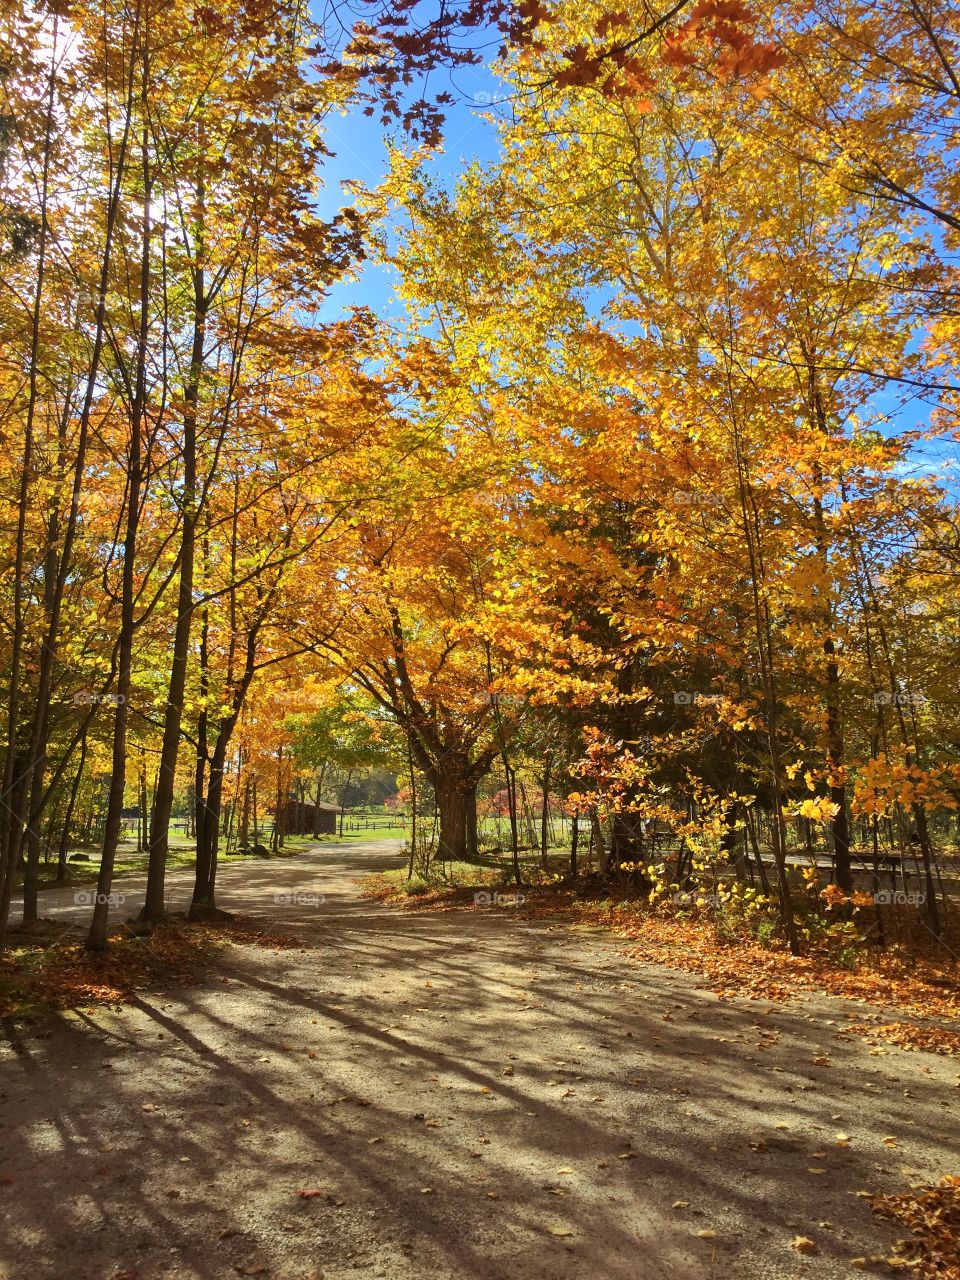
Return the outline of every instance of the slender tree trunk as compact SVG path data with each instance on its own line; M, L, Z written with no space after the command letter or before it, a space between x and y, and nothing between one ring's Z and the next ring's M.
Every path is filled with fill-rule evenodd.
M466 856L468 861L475 862L479 860L479 841L477 803L477 785L475 784L467 789L465 795L466 812L465 817Z
M204 801L202 825L198 833L196 873L194 889L189 915L192 920L227 919L229 914L217 910L215 896L218 847L226 755L236 718L231 717L229 722L221 726L210 760L207 788Z
M184 480L177 612L159 768L151 823L148 879L141 919L153 923L162 920L165 910L165 871L169 848L169 830L176 784L176 775L194 606L193 593L197 513L197 433L201 374L204 365L207 311L202 229L204 187L201 180L198 190L201 224L197 248L198 262L193 271L194 322L190 367L185 395L183 422L183 454Z
M29 381L18 497L12 590L13 610L9 677L7 684L7 738L4 757L0 811L0 955L4 948L10 903L19 851L29 756L21 742L20 710L23 651L26 634L24 611L24 592L26 576L26 528L33 471L34 426L39 395L40 330L46 273L49 230L47 216L56 88L56 69L59 56L59 16L54 14L47 94L39 211L39 233L37 249L37 275L31 314Z
M549 815L549 791L551 776L551 757L548 752L544 760L540 832L540 856L541 866L545 869L547 865L548 831Z
M522 885L522 874L519 857L518 823L516 781L515 771L511 767L505 752L503 758L507 787L509 822L510 822L512 867L515 882L518 886Z
M339 817L339 835L342 839L344 832L344 825L346 801L347 792L352 776L352 771L348 770L343 784L341 790L341 797Z
M145 752L141 750L140 755L138 773L138 811L139 815L138 830L138 851L145 854L148 850L148 820L149 802Z
M248 847L250 822L251 794L250 779L244 776L242 804L237 838L238 848L243 849Z
M116 854L121 833L126 774L127 740L133 645L136 627L135 569L138 539L143 462L142 455L143 422L146 406L146 365L150 318L149 304L150 296L151 207L152 187L149 158L149 49L144 35L142 51L141 110L143 114L141 142L143 191L140 278L140 312L134 392L130 418L130 438L127 462L127 512L123 551L120 623L111 777L96 900L86 946L91 952L107 949L109 904Z
M207 861L210 842L208 828L207 793L208 739L209 714L207 705L209 692L209 610L204 606L200 616L199 659L199 707L197 721L194 772L196 853L195 858L195 901L198 886L206 886L210 870ZM208 546L204 538L204 562L206 567Z
M75 808L85 770L87 751L87 740L85 732L80 741L80 757L77 770L71 788L60 838L58 856L57 883L64 883L67 878L68 861L70 842L70 835Z
M416 850L417 828L417 802L415 770L413 756L408 737L408 766L410 782L411 808L411 833L410 856L408 871L408 879L412 878L413 874Z
M785 795L778 737L778 716L777 685L773 663L772 628L768 604L761 588L765 573L763 550L759 534L759 521L754 497L747 477L738 424L735 417L734 422L738 492L745 543L749 560L751 597L754 619L754 631L766 713L766 731L773 804L772 843L776 868L780 918L792 954L797 954L799 950L786 864L786 836L783 813Z
M283 746L278 748L277 761L275 799L275 818L271 841L271 846L274 852L279 852L283 839L287 797L286 791Z

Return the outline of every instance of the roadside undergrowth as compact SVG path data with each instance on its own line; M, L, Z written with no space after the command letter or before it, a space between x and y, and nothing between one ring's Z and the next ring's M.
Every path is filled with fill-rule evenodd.
M295 940L263 931L255 922L240 916L229 922L195 924L177 918L157 926L148 934L139 934L123 926L112 931L106 953L92 953L84 949L82 938L74 932L13 944L0 962L0 1018L36 1018L50 1011L103 1005L118 1006L128 1002L138 991L157 984L183 986L200 981L209 972L224 949L233 944L258 945L276 950L303 945Z

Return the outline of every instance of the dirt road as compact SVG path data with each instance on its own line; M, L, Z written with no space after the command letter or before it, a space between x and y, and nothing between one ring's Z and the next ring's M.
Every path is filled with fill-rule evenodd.
M884 1252L893 1236L855 1193L862 1189L897 1190L953 1172L960 1144L960 1097L955 1060L834 1038L854 1004L821 997L784 1007L749 1001L720 1001L688 974L629 963L604 934L524 921L507 905L439 914L403 913L358 898L356 875L399 862L393 843L321 847L295 859L225 866L221 878L221 902L304 940L301 949L229 948L220 967L196 987L150 991L122 1011L81 1011L6 1033L0 1066L0 1200L3 1216L0 1274L6 1280L77 1280L260 1277L502 1278L506 1280L740 1280L851 1277L850 1258ZM87 916L69 891L47 892L43 914L64 919ZM129 881L120 913L135 912L143 881ZM173 906L185 903L190 876L172 874ZM812 1239L820 1252L803 1255L790 1246L796 1235Z

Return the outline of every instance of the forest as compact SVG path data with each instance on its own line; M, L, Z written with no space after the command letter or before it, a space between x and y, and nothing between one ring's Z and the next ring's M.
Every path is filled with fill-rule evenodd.
M2 0L0 24L0 1006L8 1027L118 1015L162 988L188 993L227 966L285 965L368 911L385 938L365 937L356 1001L385 982L390 929L410 931L388 977L433 978L421 928L446 929L466 982L481 981L484 938L569 930L592 965L602 933L667 1000L707 988L728 1001L859 1000L849 1068L858 1083L880 1062L914 1082L956 1067L960 927L960 485L960 6L944 0L566 0ZM956 1092L915 1125L930 1149L861 1211L873 1232L892 1219L908 1243L865 1245L853 1265L960 1277ZM30 1203L15 1244L0 1254L11 1278L355 1274L340 1253L264 1258L169 1265L104 1251L85 1270L52 1237L29 1263ZM526 1244L512 1263L440 1251L441 1227L416 1227L431 1249L390 1256L357 1237L350 1248L392 1277L569 1277L591 1233L587 1191L578 1226L547 1228L553 1261ZM605 1233L593 1275L759 1276L757 1240L731 1262L704 1221L697 1260L648 1243L646 1272L629 1251L646 1230L628 1217ZM847 1276L851 1251L827 1243L802 1224L767 1275ZM610 1014L581 995L563 1015L563 1033L583 1037L655 996L619 997ZM268 1003L237 1013L236 1026L270 1025ZM354 904L332 915L321 872ZM800 1203L807 1188L764 1192L774 1204ZM874 1126L886 1146L902 1141L888 1116ZM313 1001L307 965L288 981Z

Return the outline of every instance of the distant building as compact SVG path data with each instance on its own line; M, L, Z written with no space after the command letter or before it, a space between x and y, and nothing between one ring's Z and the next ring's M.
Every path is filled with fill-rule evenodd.
M283 811L282 830L286 835L309 835L336 834L339 808L335 805L322 802L315 804L292 799L287 801Z

